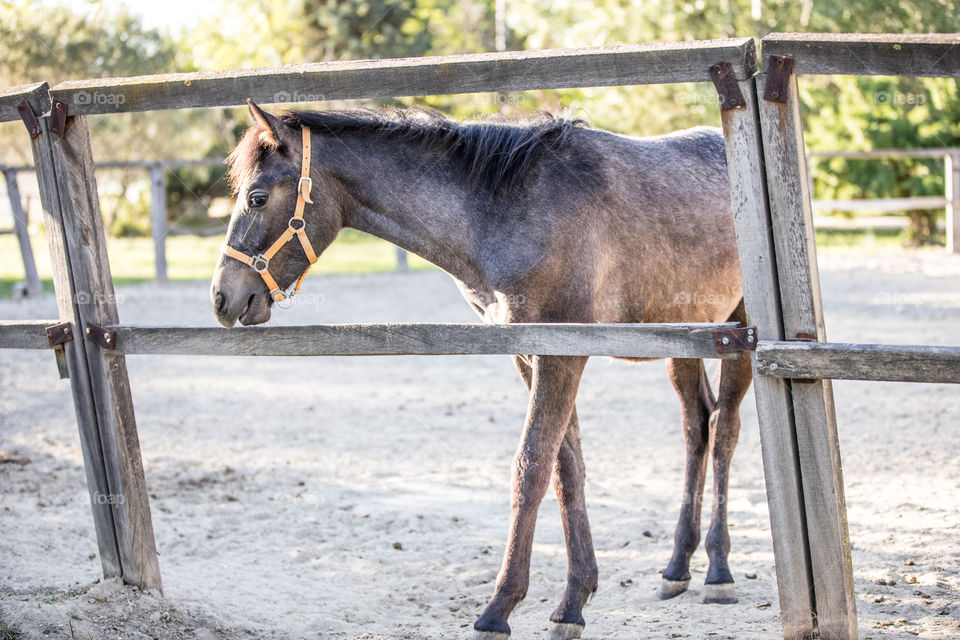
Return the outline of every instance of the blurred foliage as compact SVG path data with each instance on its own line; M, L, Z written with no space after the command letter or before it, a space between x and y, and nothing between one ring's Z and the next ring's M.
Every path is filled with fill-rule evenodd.
M51 81L107 76L255 67L318 61L468 53L494 49L494 0L212 0L211 10L174 36L145 27L121 5L100 0L80 2L15 0L0 7L0 80L8 86L43 79ZM508 0L507 49L530 49L763 35L775 31L869 32L954 32L960 30L957 0L839 1L831 3L777 0ZM960 87L957 80L903 78L810 76L801 80L806 142L810 150L905 148L960 146ZM712 85L698 84L467 95L372 101L369 105L425 103L464 119L492 113L515 115L545 110L585 117L596 126L633 135L651 135L698 124L718 124L719 113ZM226 155L248 122L244 109L208 109L90 117L97 159L186 159ZM936 194L943 192L942 165L934 161L829 161L817 162L813 175L815 197L837 199ZM212 199L226 194L222 167L181 169L167 174L171 220L201 222ZM111 179L127 182L109 188L128 203L114 207L111 229L116 233L146 228L137 172L121 172ZM0 162L29 162L29 147L21 131L5 126ZM318 108L338 108L347 103L324 102L320 87L317 95L276 94L275 104L296 101ZM913 242L928 238L935 212L914 212Z

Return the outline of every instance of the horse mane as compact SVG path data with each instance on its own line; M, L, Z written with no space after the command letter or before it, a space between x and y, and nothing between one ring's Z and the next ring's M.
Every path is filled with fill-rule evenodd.
M582 119L557 118L546 112L527 122L517 122L499 118L478 122L456 122L433 110L421 108L402 108L382 111L359 109L340 111L292 111L279 116L285 124L296 130L307 125L312 131L336 136L350 134L415 144L422 149L442 153L464 178L469 187L487 189L492 195L511 191L520 183L535 161L547 150L557 151L563 147L572 129L587 125ZM230 182L235 190L257 166L265 154L276 149L261 137L262 129L256 124L247 130L234 152L228 158Z

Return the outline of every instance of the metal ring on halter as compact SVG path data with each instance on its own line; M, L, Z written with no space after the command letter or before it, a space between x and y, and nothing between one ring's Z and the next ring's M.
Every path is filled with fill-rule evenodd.
M284 293L285 297L279 300L274 299L275 304L281 309L288 309L292 307L294 303L294 294L287 295Z
M250 265L256 272L260 273L267 270L269 266L269 259L261 255L254 256L252 264ZM257 266L261 264L263 266Z
M288 227L295 232L297 232L305 228L305 219L294 216L288 222ZM299 226L295 226L295 223L299 223Z

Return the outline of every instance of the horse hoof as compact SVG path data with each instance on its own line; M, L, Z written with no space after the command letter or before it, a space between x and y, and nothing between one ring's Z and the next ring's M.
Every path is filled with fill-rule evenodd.
M730 583L714 584L709 584L705 585L706 592L704 602L711 604L736 604L738 601L735 594L735 585L731 581Z
M510 633L493 631L486 631L474 630L472 640L509 640L510 636Z
M573 623L563 623L551 622L549 631L548 640L575 640L580 638L584 630L584 625Z
M661 587L657 594L658 598L661 600L665 600L673 598L687 590L690 580L682 580L676 581L663 578L661 582Z

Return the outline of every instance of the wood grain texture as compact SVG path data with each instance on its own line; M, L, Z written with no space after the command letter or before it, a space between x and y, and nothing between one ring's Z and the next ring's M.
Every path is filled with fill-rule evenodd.
M737 327L737 323L689 324L414 324L374 324L242 327L227 329L216 327L169 327L115 326L117 352L124 354L236 355L257 356L378 355L520 354L649 357L719 358L712 335L714 330Z
M764 60L771 55L789 55L794 57L794 74L896 75L905 76L960 77L960 34L834 34L812 33L772 33L761 40L761 49Z
M761 375L785 378L810 379L830 379L946 383L960 384L960 347L914 346L832 343L821 343L760 341L757 351L758 370Z
M757 407L768 504L771 524L783 634L787 640L798 640L812 637L815 629L812 570L808 553L799 461L788 385L782 381L759 376L754 378L754 391ZM749 325L755 325L761 338L782 337L782 321L779 301L777 272L767 204L757 106L757 94L753 81L741 82L741 90L747 101L747 108L721 112L746 311Z
M842 473L831 382L825 379L814 384L790 384L813 576L818 631L824 640L852 640L857 638L856 608ZM784 336L789 339L801 333L818 335L819 341L826 341L812 213L796 76L790 75L786 103L761 100L760 105L761 129L782 313ZM761 91L765 76L757 78Z
M37 297L43 293L43 288L38 273L29 234L27 214L23 207L18 184L16 173L3 171L14 224L14 231L17 238L24 267L26 289L29 296Z
M722 60L730 62L738 80L751 76L756 67L755 45L751 38L674 43L658 43L594 48L503 52L437 57L314 63L239 71L205 72L63 82L52 88L51 96L67 102L70 114L111 113L184 108L244 105L248 97L266 104L482 92L710 81L708 67Z
M25 100L31 103L35 114L42 115L50 110L50 99L48 93L49 85L45 82L17 86L0 90L0 122L6 122L20 120L21 116L18 107Z
M74 341L83 345L98 424L104 471L109 490L106 499L111 508L122 577L125 582L147 589L162 589L146 485L143 472L130 386L123 356L105 351L90 340ZM74 288L73 297L81 327L91 322L103 325L117 323L118 318L95 179L88 127L83 117L68 117L63 138L45 134L50 146L62 211L63 229Z
M110 495L105 469L93 394L87 366L85 348L82 341L74 340L64 344L64 352L77 421L87 487L90 498L102 569L105 577L120 577L122 572L112 508L102 497ZM43 117L40 122L42 134L31 143L36 168L54 287L60 322L70 322L76 330L80 325L80 318L75 301L73 278L57 179L50 141L49 120Z
M50 349L45 328L58 323L56 319L49 320L32 320L26 321L20 320L14 321L0 320L0 349Z

